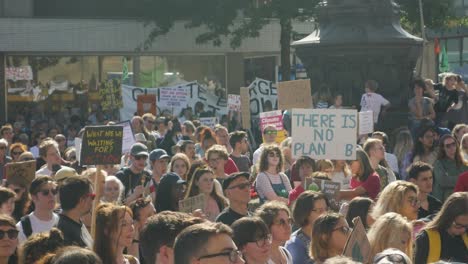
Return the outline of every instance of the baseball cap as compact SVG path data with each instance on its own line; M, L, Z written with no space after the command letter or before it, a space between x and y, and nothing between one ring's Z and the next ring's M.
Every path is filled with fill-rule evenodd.
M251 175L247 172L236 172L238 173L233 173L229 175L226 179L224 179L222 186L223 190L226 190L228 187L229 189L230 184L238 178L241 177L247 178L245 179L249 180L250 176Z
M160 181L160 186L166 184L171 183L182 184L186 184L186 181L179 177L176 173L172 172L164 174Z
M130 152L132 156L149 156L148 149L145 144L140 143L136 143L132 145L131 150Z
M149 155L150 162L151 161L159 160L165 158L170 159L170 157L164 149L153 149Z
M75 169L69 167L63 166L62 167L62 168L57 171L54 177L53 177L55 181L61 181L66 179L67 178L75 176L78 176L78 174Z

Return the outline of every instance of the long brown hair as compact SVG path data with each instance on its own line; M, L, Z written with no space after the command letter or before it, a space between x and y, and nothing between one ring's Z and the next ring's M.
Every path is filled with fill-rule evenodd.
M195 171L192 178L191 178L188 189L186 193L185 199L195 196L199 194L200 194L200 190L196 183L197 183L204 174L209 173L214 175L214 173L210 168L203 166L202 166L195 170ZM210 195L216 202L220 210L225 209L223 208L227 206L227 201L221 196L217 193L215 186L213 184L213 188L210 194Z
M265 146L262 152L258 163L259 171L259 172L263 172L268 170L269 166L268 160L268 156L270 152L276 152L279 156L280 159L276 169L277 173L283 171L284 158L283 154L281 150L278 146L274 145L268 145L270 146Z
M457 168L464 165L468 165L467 163L462 157L460 149L460 145L457 139L453 136L449 134L446 134L441 137L439 141L439 149L437 157L438 160L447 159L449 158L446 154L445 149L444 142L449 138L453 139L456 144L455 161Z
M456 192L449 196L443 205L441 209L433 219L433 220L426 225L425 229L429 229L446 230L451 226L456 217L468 214L468 192Z
M118 237L121 233L120 220L124 218L127 213L133 218L131 209L125 206L120 206L110 203L101 203L96 210L96 219L94 237L95 238L93 248L94 252L101 258L104 264L110 264L115 263L116 257L118 253L117 250ZM116 233L117 237L114 237Z

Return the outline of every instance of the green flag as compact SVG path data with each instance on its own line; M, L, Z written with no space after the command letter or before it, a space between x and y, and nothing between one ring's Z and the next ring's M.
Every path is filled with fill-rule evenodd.
M122 74L122 81L124 81L124 80L128 79L128 65L126 57L124 56L122 60L123 65Z
M449 65L447 53L446 46L445 44L442 44L442 50L440 55L439 56L439 71L442 72L447 72L450 70L450 66Z

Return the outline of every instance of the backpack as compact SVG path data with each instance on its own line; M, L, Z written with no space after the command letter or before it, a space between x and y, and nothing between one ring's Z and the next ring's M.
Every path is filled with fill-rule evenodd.
M32 228L31 221L29 215L24 215L20 220L23 231L24 234L27 239L33 233Z

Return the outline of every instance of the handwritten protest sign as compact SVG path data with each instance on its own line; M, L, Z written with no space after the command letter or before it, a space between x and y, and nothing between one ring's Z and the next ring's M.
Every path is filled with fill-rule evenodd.
M373 112L371 111L367 111L363 112L359 112L359 135L369 134L370 133L374 132Z
M251 120L250 105L250 101L249 88L245 87L241 87L240 89L240 93L241 109L241 123L243 128L246 129L250 129L251 127Z
M278 98L277 89L274 83L270 81L258 78L257 78L250 84L249 89L250 111L252 116L255 117L259 116L260 113L278 109Z
M275 140L275 142L280 143L287 137L287 133L286 132L283 128L282 115L281 110L277 110L273 111L260 113L259 117L260 119L260 128L262 132L266 126L271 125L275 127L278 132L277 133Z
M298 80L282 82L278 82L278 108L284 110L295 108L313 108L310 82L309 78L305 80Z
M122 93L120 80L114 79L112 79L102 83L99 88L100 106L101 104L102 110L109 110L118 109L122 107L123 107Z
M180 212L191 213L195 210L198 209L204 210L205 208L206 201L205 196L204 194L199 194L199 195L187 198L188 199L180 200L179 203L179 210Z
M371 261L370 248L370 244L366 234L366 231L364 227L360 218L356 217L357 218L353 219L354 228L349 236L344 249L343 255L361 263L370 263Z
M36 165L36 160L31 160L33 161L17 162L7 163L5 166L5 178L9 183L18 184L29 186L35 177Z
M241 102L240 95L230 94L228 94L228 110L233 111L240 111L241 106Z
M136 142L131 125L131 124L130 120L128 120L116 124L116 125L121 126L123 126L123 130L122 147L122 153L129 153L132 145L136 143Z
M154 94L150 94L148 95L138 95L137 98L137 111L140 116L141 116L146 113L151 113L156 116L156 95Z
M161 107L169 107L167 108L176 107L184 107L187 105L188 101L189 94L187 88L188 87L181 86L177 87L170 87L160 88L159 91L159 105L161 105Z
M292 153L294 158L298 158L301 156L309 156L315 159L355 160L356 136L358 123L356 110L330 109L293 109L291 117L292 121L292 135L293 139L292 148Z
M203 118L199 118L201 124L209 127L213 129L214 129L215 125L219 122L218 121L216 117L205 117Z
M81 150L81 157L80 159L81 165L97 165L120 164L122 151L123 126L87 126L84 133Z
M309 190L322 192L327 198L329 202L331 208L335 210L339 210L340 206L338 195L341 188L341 184L338 182L334 182L330 180L326 180L314 178L306 178L305 183L304 189Z

